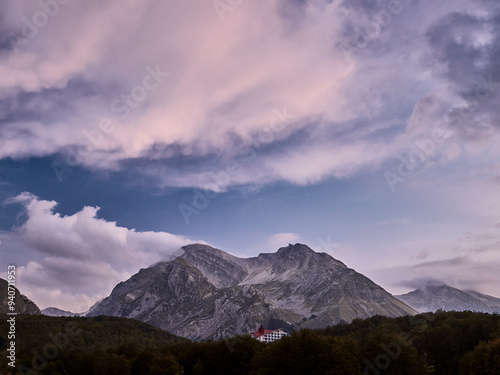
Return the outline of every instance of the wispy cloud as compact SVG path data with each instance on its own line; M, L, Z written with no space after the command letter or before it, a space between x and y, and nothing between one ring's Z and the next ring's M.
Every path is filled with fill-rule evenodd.
M452 243L444 244L434 244L408 258L402 254L400 261L389 262L393 264L373 274L382 281L401 291L400 287L407 288L415 288L431 284L445 284L459 288L477 290L500 297L500 289L498 285L498 272L500 272L500 259L499 255L500 245L500 233L496 232L467 232Z
M259 4L250 3L237 7L221 21L211 3L141 4L134 1L73 2L60 8L29 42L4 51L0 58L0 72L4 78L0 86L0 94L9 103L0 108L1 126L0 157L26 157L58 154L58 162L67 165L84 165L90 168L121 170L130 167L132 161L144 161L136 172L159 176L155 182L161 186L203 186L210 183L210 173L222 171L226 161L243 149L256 148L256 160L229 182L229 186L280 181L308 185L332 177L345 178L367 170L375 170L407 150L417 134L425 134L449 112L473 112L466 100L468 93L477 89L483 98L491 88L490 97L453 131L465 140L487 139L494 130L498 112L493 100L499 78L496 54L499 29L494 13L499 9L487 2L472 5L464 0L454 5L462 10L460 14L441 4L377 1L368 6L366 2L314 1L295 4L274 0ZM22 36L28 21L40 10L38 4L10 1L2 12L11 19L4 32ZM269 131L274 109L287 107L294 116L269 142L279 152L263 149L262 135ZM148 68L171 74L152 90L145 91L140 88L156 82L145 80ZM209 159L189 169L182 168L194 158ZM348 60L345 55L345 44L355 45L356 51ZM361 30L374 31L364 36L366 43L359 47ZM482 78L495 83L489 87L477 86ZM294 134L310 134L297 143ZM420 108L417 116L412 107Z

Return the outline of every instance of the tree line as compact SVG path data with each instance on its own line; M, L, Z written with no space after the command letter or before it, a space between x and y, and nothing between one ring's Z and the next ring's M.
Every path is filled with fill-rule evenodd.
M500 374L500 315L471 312L439 312L392 318L377 316L366 319L356 319L348 324L340 324L317 330L305 329L293 332L290 336L270 344L261 343L248 335L232 337L222 341L192 342L133 319L110 317L85 318L73 317L18 316L16 370L7 365L6 352L8 341L4 335L7 328L5 320L0 321L1 374L91 375L228 374L265 374L406 375L432 374L437 375L458 375Z

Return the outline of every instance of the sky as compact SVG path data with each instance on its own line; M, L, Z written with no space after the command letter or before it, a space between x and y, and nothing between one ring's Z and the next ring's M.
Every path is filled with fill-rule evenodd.
M396 295L430 283L439 282L500 297L500 16L500 2L488 0L272 0L158 1L118 0L5 0L0 10L0 278L5 278L8 264L17 268L16 286L42 308L53 306L79 313L108 295L117 283L158 261L172 259L184 244L202 242L245 258L298 242L333 256Z

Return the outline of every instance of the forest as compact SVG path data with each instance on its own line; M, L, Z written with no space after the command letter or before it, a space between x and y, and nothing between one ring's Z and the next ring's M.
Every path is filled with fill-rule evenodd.
M18 315L16 325L16 368L9 367L8 350L10 342L7 338L8 323L6 319L0 320L0 374L87 375L231 374L280 374L397 375L457 375L500 374L500 315L471 312L439 312L392 318L377 316L366 319L356 319L348 324L340 324L317 330L305 329L293 332L291 336L269 344L261 343L248 335L238 336L221 341L192 342L133 319L110 317L53 317L29 315Z

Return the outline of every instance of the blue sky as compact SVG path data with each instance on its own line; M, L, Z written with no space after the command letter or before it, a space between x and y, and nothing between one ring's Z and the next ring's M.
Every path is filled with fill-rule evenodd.
M107 295L115 284L156 261L169 258L184 244L202 241L239 256L254 256L298 241L332 255L394 293L403 293L432 280L500 296L499 270L500 228L499 205L500 169L498 92L500 88L500 5L494 1L447 0L435 3L412 0L328 1L201 2L78 1L47 0L42 2L8 1L0 12L0 207L1 276L10 262L18 266L18 287L43 308L51 305L80 312Z

